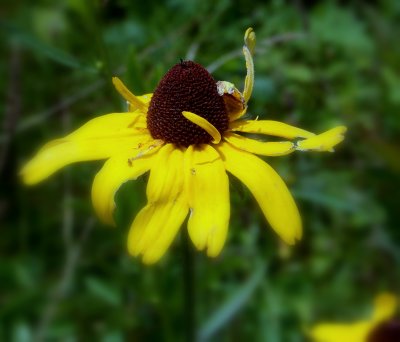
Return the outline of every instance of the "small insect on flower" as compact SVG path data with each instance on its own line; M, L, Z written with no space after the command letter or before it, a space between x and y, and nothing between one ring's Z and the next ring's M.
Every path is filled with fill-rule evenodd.
M247 71L244 88L241 93L232 83L225 81L215 81L208 71L198 63L183 60L171 68L161 80L154 93L137 96L131 93L119 79L114 77L113 82L118 92L128 101L129 109L128 113L112 113L93 119L66 137L52 141L43 147L33 159L26 164L22 171L23 180L28 184L38 183L68 164L84 161L106 159L104 166L95 177L92 188L92 199L95 210L101 220L109 224L114 224L115 194L121 185L150 171L150 175L147 187L147 205L138 213L131 226L128 238L128 250L134 256L142 255L144 263L154 263L163 256L189 212L188 229L191 239L198 250L206 250L210 257L218 256L226 240L230 214L228 172L242 181L254 195L270 225L286 243L292 244L302 236L301 219L295 203L284 182L270 166L254 155L273 156L287 155L295 151L333 151L333 147L342 141L346 127L340 126L318 135L280 122L268 120L243 120L253 88L254 76L253 54L255 46L255 33L250 27L245 33L243 50ZM258 141L246 137L240 133L252 133L282 137L284 141L276 142Z

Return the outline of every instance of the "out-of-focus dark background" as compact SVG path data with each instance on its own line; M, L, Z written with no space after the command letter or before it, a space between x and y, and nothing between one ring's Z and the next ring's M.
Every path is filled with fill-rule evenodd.
M191 326L201 341L304 341L304 329L318 321L347 321L365 314L374 295L383 290L398 291L400 280L400 231L399 226L400 150L400 2L396 0L365 1L194 1L182 0L148 1L64 1L4 1L1 6L1 48L0 173L0 341L66 341L93 340L109 342L130 340L163 341L183 341ZM184 272L182 232L166 256L156 266L146 267L126 253L126 237L129 223L144 202L146 179L124 185L117 195L117 229L105 227L94 216L90 200L91 182L102 162L72 165L34 188L23 187L18 177L19 169L45 142L65 134L98 115L126 110L124 104L111 85L111 75L119 75L135 94L151 92L166 71L181 58L194 60L209 68L217 80L228 80L242 88L245 71L241 50L245 28L255 28L258 43L255 57L256 81L249 111L252 117L279 120L319 133L341 123L349 127L347 138L333 154L299 153L267 160L283 177L292 191L301 211L304 224L304 238L293 249L283 245L268 226L251 195L239 182L232 180L231 191L232 214L228 240L222 254L215 260L193 251L194 265L192 273ZM192 282L192 292L185 291L184 282Z

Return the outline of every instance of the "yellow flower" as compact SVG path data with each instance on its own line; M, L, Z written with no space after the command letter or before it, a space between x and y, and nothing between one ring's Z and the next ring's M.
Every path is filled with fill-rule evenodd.
M191 61L182 61L170 69L161 81L153 94L134 96L117 77L112 79L115 87L128 102L130 112L108 114L92 120L71 134L46 144L22 170L23 179L28 184L38 183L68 164L81 161L107 159L103 167L95 177L92 188L92 202L98 215L105 223L114 224L113 213L115 208L114 195L123 183L136 178L150 170L150 175L147 188L147 205L138 213L131 226L128 238L128 250L134 256L142 255L144 263L154 263L162 257L174 238L179 228L189 212L188 229L191 239L198 250L206 249L209 256L214 257L219 254L226 240L230 214L228 172L241 180L252 192L270 225L286 243L292 244L302 236L301 220L295 202L283 181L269 165L254 155L275 156L285 155L295 151L333 151L333 147L344 139L345 126L337 127L319 135L279 122L268 120L243 120L254 83L254 68L252 56L255 45L255 34L250 27L245 34L243 50L247 69L244 91L240 92L233 84L225 81L216 82L204 67ZM288 141L268 142L250 139L239 133L251 133L281 137Z
M373 311L371 316L367 319L351 323L321 323L312 328L310 332L310 337L316 342L394 342L400 341L400 321L390 320L396 312L398 305L398 301L397 297L389 293L382 293L375 298Z

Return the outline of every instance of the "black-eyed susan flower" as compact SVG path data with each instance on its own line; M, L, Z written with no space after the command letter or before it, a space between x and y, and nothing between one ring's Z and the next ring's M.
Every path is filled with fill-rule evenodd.
M190 237L197 249L206 251L212 258L219 254L226 240L230 214L228 172L242 181L252 192L271 226L286 243L292 244L302 236L301 219L294 201L284 182L270 166L254 155L279 156L298 151L332 151L334 146L343 140L344 126L337 127L319 135L276 121L243 119L253 87L254 69L252 56L255 45L255 34L251 28L246 31L243 50L247 69L244 91L240 92L233 84L225 81L216 82L205 68L193 61L182 61L170 69L160 82L154 93L138 96L131 93L118 78L113 78L114 86L129 103L129 112L108 114L92 120L66 137L49 142L38 153L21 171L25 183L32 184L41 181L68 164L90 160L108 159L95 178L92 187L92 200L98 216L106 223L113 224L113 213L115 208L114 195L121 185L150 171L147 189L147 205L138 213L131 226L128 238L128 251L135 256L142 255L145 263L154 263L165 253L188 214L188 229ZM241 133L251 133L280 137L287 140L277 142L260 141L246 137Z
M375 298L373 311L369 317L365 319L351 323L320 323L313 327L310 332L310 337L316 342L396 342L400 341L400 320L392 319L398 307L398 300L395 295L388 293L382 293Z

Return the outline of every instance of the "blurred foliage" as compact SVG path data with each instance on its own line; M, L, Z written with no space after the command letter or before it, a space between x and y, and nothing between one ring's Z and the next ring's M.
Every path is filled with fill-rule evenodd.
M55 340L59 341L92 340L114 342L127 340L168 341L184 340L188 323L186 310L183 229L168 254L158 265L147 267L127 254L125 244L130 221L143 204L146 178L127 184L118 192L117 229L104 228L93 215L90 200L90 184L101 163L88 163L67 168L39 186L25 189L17 178L20 166L45 142L78 127L94 116L126 109L109 82L112 75L119 75L136 94L151 92L165 72L181 58L193 59L211 69L216 79L228 80L241 87L246 72L240 50L244 30L251 25L257 33L256 82L250 109L250 116L281 120L318 133L340 123L349 127L348 137L334 154L297 154L268 160L281 174L292 190L302 213L305 231L303 240L295 247L285 247L268 227L252 197L242 185L232 179L231 195L232 211L229 238L221 256L214 260L189 250L194 259L193 280L195 288L192 308L196 318L196 331L200 340L223 341L303 341L305 327L322 320L349 320L367 312L372 297L381 290L400 291L400 232L398 225L400 170L400 44L400 2L396 0L363 1L252 1L195 1L190 0L128 1L11 1L1 5L1 84L4 101L1 105L0 202L1 233L0 248L0 341Z

